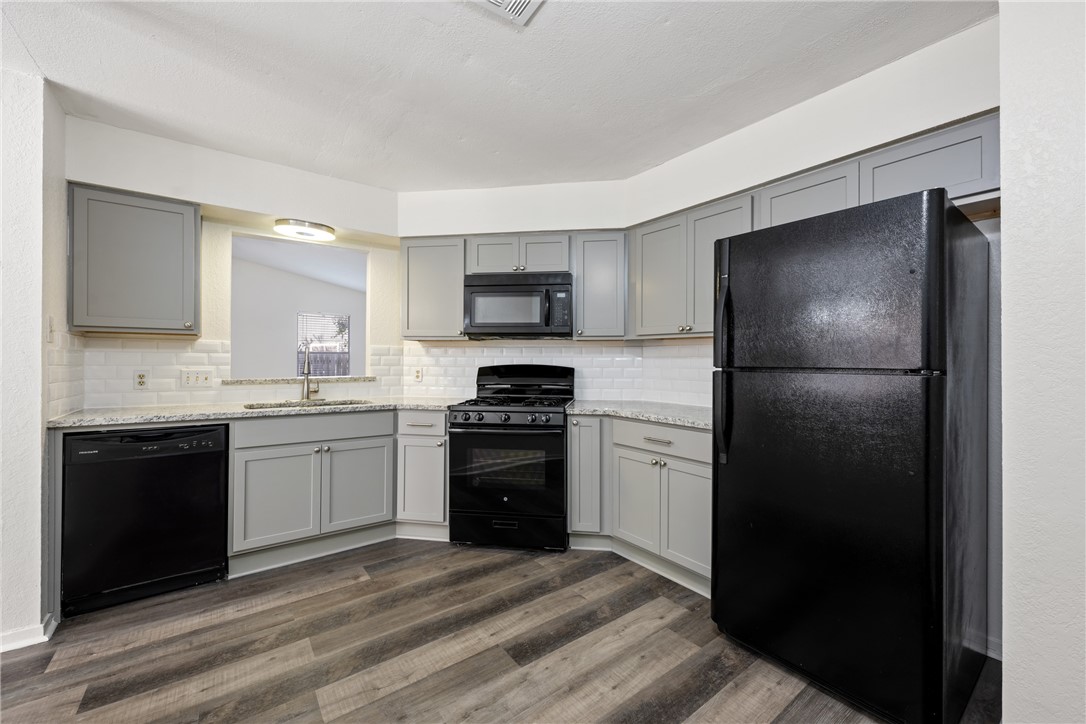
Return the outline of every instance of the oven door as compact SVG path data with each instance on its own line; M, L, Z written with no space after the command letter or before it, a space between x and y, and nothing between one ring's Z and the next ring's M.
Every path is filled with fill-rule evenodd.
M450 429L450 510L464 512L481 512L549 516L565 515L566 482L565 433L563 429L455 429Z

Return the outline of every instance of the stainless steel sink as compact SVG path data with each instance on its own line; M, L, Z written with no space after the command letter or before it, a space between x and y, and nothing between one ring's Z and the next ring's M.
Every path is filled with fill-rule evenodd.
M261 402L247 403L242 406L246 409L264 409L297 407L301 408L310 407L338 406L359 405L371 404L371 401L358 399L315 399L311 400L291 400L275 402Z

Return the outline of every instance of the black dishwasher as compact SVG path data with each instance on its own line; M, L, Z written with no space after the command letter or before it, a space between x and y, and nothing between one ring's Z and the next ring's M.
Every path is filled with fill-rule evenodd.
M224 578L227 570L227 470L226 427L217 425L72 434L65 435L62 507L61 570L61 609L65 617L156 594Z

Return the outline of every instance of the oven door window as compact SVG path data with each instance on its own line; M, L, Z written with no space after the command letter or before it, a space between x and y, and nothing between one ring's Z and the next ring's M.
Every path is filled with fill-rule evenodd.
M553 431L504 429L500 431L450 431L450 509L473 512L499 512L535 515L562 515L565 510L565 474L564 433L560 430Z

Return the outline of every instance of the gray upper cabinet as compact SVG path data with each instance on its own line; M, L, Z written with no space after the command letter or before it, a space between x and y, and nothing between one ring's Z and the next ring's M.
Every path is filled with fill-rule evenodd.
M686 260L687 250L687 218L683 215L658 221L639 228L635 231L631 270L634 291L633 298L633 315L636 335L660 335L681 332L686 322L688 264Z
M519 240L518 236L483 236L479 237L467 237L467 273L510 273L519 270L520 260L520 251Z
M200 227L199 206L185 202L69 183L69 321L72 331L88 331L196 335L200 331L198 282L199 274L198 236Z
M999 121L997 116L989 116L876 152L860 159L860 203L866 203L886 199L930 188L944 187L951 198L966 196L999 188Z
M854 161L824 169L795 178L786 180L758 191L759 221L758 228L765 228L856 206L859 202L858 182L859 178L859 164Z
M402 336L409 339L454 339L463 337L464 238L444 238L440 239L412 239L403 241L401 247L401 314Z
M570 234L533 234L518 236L485 236L467 237L467 273L562 272L570 271Z
M714 272L714 243L717 239L750 231L752 227L752 196L744 195L728 199L638 228L635 232L630 270L633 288L634 335L639 336L674 336L694 334L711 335L713 328Z
M624 337L626 320L626 244L624 232L579 233L574 236L573 259L575 314L575 339L593 338Z
M744 195L692 211L687 214L689 243L687 258L689 284L687 290L687 323L691 328L686 332L709 334L713 332L714 285L715 273L715 240L752 231L752 196Z

